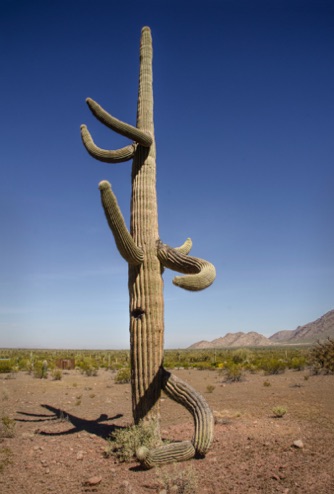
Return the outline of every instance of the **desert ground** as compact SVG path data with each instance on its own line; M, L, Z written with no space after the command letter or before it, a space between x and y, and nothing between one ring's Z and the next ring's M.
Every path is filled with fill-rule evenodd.
M239 494L272 493L329 494L334 492L334 375L311 376L308 371L287 371L281 375L246 374L242 382L226 383L217 371L191 369L173 371L204 395L215 415L215 438L211 449L205 458L143 471L135 460L130 463L121 463L113 456L105 457L106 439L112 431L131 424L131 396L129 384L115 384L112 371L99 370L98 375L89 377L76 370L65 372L61 380L37 379L24 372L18 372L13 379L2 374L0 382L0 415L16 421L9 438L2 432L0 443L0 490L1 494L92 493L149 494L232 493ZM163 438L170 440L191 439L193 431L192 417L181 406L161 396L161 426ZM287 411L283 417L277 419L272 410L276 407L282 407Z

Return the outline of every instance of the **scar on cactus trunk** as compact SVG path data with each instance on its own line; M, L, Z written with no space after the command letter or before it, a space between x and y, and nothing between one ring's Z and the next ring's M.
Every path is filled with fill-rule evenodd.
M192 245L191 239L187 239L182 246L174 248L162 243L159 237L156 189L156 157L153 116L152 59L152 42L150 28L144 27L141 34L139 88L136 126L129 125L113 117L94 101L88 97L87 103L94 116L110 129L132 140L132 144L117 150L105 150L96 146L86 126L81 125L81 134L84 146L93 158L108 163L119 163L132 160L132 187L130 232L127 228L110 183L106 181L100 182L99 186L103 208L119 252L128 264L128 276L130 327L131 379L133 419L136 424L143 420L153 420L159 423L159 401L162 389L171 398L186 407L194 419L194 436L191 441L178 442L149 449L142 447L137 450L137 457L143 466L150 468L164 463L185 460L198 456L204 456L212 443L213 435L213 419L212 412L202 396L191 387L165 370L163 366L164 316L163 283L162 274L165 267L183 274L172 279L175 285L187 290L196 291L204 289L211 285L215 278L215 267L205 260L189 256Z

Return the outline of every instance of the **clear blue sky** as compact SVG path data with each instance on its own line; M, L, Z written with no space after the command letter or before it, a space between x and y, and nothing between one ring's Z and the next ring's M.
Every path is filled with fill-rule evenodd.
M154 87L157 154L157 179L160 236L164 242L177 247L189 236L193 239L192 255L213 261L218 277L211 287L200 293L185 292L170 283L175 273L165 271L165 347L185 347L201 339L211 340L235 331L257 331L267 336L312 321L334 307L334 193L334 2L318 0L224 1L76 1L2 0L0 4L1 109L0 200L1 237L0 276L0 347L125 348L129 347L127 265L118 253L101 208L97 183L104 178L111 181L127 223L129 216L131 163L108 165L93 160L82 146L79 125L86 122L99 146L111 149L125 145L127 140L104 128L91 114L84 101L89 95L119 119L135 125L139 61L139 39L142 26L151 26L154 50Z

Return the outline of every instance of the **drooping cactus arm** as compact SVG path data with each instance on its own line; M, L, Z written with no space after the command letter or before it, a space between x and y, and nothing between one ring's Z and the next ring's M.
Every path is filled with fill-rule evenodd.
M144 259L144 257L142 249L136 245L128 230L114 194L108 181L102 181L99 183L99 187L101 194L101 199L105 214L110 228L114 236L117 247L121 255L129 264L138 265L142 263Z
M187 460L197 455L203 457L209 449L213 440L214 421L212 412L209 406L201 395L185 382L162 368L162 386L167 395L174 400L187 408L193 417L195 429L192 441L185 441L172 443L150 450L145 447L140 447L136 452L137 457L144 467L149 468L172 462Z
M110 163L119 163L123 162L128 161L133 158L135 153L136 145L132 144L117 150L105 150L96 146L86 126L87 125L81 125L81 135L83 143L86 149L91 156L96 159L103 162Z
M172 248L167 245L160 242L158 248L157 254L160 261L163 266L176 271L186 274L186 276L177 276L172 280L175 285L190 291L197 291L205 289L213 283L216 273L214 266L209 262L199 258L188 256L176 249Z
M105 111L100 105L90 98L87 98L86 101L90 109L95 117L99 120L105 125L116 132L132 140L145 147L150 147L153 141L152 137L149 132L146 132L119 120L114 117Z

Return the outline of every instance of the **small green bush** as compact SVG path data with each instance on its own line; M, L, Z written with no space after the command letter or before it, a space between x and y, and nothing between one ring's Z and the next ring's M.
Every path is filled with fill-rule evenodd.
M11 438L15 436L15 428L16 424L15 420L6 415L5 415L1 417L0 424L0 437L1 439L6 438Z
M166 494L196 494L198 491L198 481L196 472L192 466L187 468L178 466L178 468L175 464L173 471L172 469L166 470L166 469L158 471L157 475L158 477L158 481L163 489L161 492L166 492Z
M239 382L243 379L244 375L244 372L242 366L238 364L231 363L227 364L226 364L224 368L220 371L225 377L226 382L231 382L229 383L235 382Z
M9 359L2 359L4 360L0 360L0 374L3 373L11 373L13 370L13 362Z
M304 356L296 356L291 359L291 361L289 367L294 370L299 371L305 370L304 369L306 365L306 357Z
M97 376L98 372L98 366L95 361L91 358L87 357L89 358L83 358L77 362L77 367L81 373L89 377L93 377Z
M154 421L141 421L138 425L134 425L123 429L120 429L112 433L110 439L107 439L108 444L105 450L105 456L109 457L112 455L116 456L120 462L129 462L135 456L137 448L144 446L150 449L160 444L160 440L157 433L158 429L158 424Z
M12 451L7 447L1 447L0 450L0 473L3 473L4 468L11 463L12 463L12 460L11 459L13 455Z
M276 418L280 418L284 416L286 414L287 410L285 407L281 406L277 406L272 409L272 411L273 413Z
M318 342L317 345L312 348L310 352L310 360L312 372L315 374L334 374L334 340L328 338L324 343Z
M58 381L62 379L63 373L62 375L62 370L60 369L53 369L52 374L53 381L54 380Z
M212 393L214 391L215 387L214 385L207 385L206 392L208 393Z
M128 383L131 381L131 373L129 368L121 368L117 373L115 377L115 383L119 384L123 384Z
M262 367L266 375L274 375L283 373L286 369L287 365L286 362L281 359L278 359L273 357L264 361Z
M46 361L39 361L35 363L33 369L33 376L36 378L43 379L47 379L48 375L48 365Z

